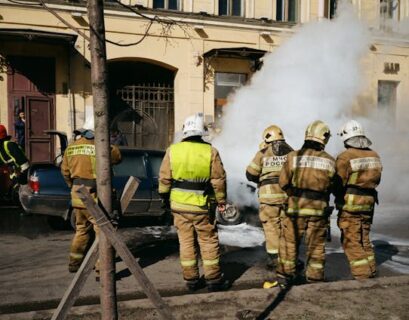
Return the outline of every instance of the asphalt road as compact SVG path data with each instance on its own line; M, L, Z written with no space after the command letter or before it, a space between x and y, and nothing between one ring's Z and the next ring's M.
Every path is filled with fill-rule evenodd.
M69 245L73 234L72 230L56 230L57 222L44 216L27 216L17 209L0 207L0 284L0 313L32 310L44 308L54 308L58 302L74 276L67 271ZM134 226L120 229L121 234L148 276L163 296L182 295L186 293L181 276L178 255L178 245L174 229L167 227ZM265 257L263 245L263 235L260 229L244 224L228 227L220 227L219 232L222 248L222 265L226 276L233 283L232 290L247 288L259 288L263 281ZM380 208L374 220L372 240L375 246L379 277L409 274L409 242L407 213L404 206L385 206ZM347 262L339 243L339 235L335 216L331 219L333 239L327 246L326 278L330 281L334 281L351 279ZM123 262L118 259L117 266L117 284L119 298L123 300L143 297L143 293ZM98 285L92 275L86 283L79 300L79 304L97 303L99 291Z

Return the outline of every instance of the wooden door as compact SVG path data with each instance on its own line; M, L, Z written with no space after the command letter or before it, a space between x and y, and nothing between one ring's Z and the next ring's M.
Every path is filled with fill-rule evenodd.
M32 162L48 162L53 160L53 141L50 136L45 134L44 131L52 128L52 114L53 102L51 98L43 97L26 97L27 123L26 127L27 153Z
M24 111L26 114L25 143L25 151L28 158L33 162L49 162L54 160L54 139L49 135L44 134L44 130L51 130L55 129L55 121L54 117L55 111L55 62L53 58L37 57L9 56L7 58L9 63L8 76L9 125L8 126L10 134L14 135L14 124L18 116L19 111Z

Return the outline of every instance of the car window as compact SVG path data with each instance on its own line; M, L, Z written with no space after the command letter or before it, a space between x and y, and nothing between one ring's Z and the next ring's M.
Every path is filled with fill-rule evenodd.
M116 176L135 176L141 178L146 178L147 176L146 170L143 161L143 157L142 155L138 155L126 154L126 156L123 156L121 162L113 168L115 177Z
M150 155L150 159L152 170L152 176L156 177L159 176L159 172L163 157L164 156L158 156Z

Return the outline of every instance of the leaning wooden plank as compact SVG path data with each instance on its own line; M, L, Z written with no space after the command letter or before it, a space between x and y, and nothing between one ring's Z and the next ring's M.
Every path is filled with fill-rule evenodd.
M78 189L80 199L82 200L88 211L95 219L100 229L105 235L134 276L144 291L147 296L158 310L163 319L174 319L168 306L161 297L150 281L144 273L142 269L127 247L125 243L117 233L112 225L103 212L94 201L86 188L83 186Z
M130 176L124 188L120 201L122 214L125 214L125 212L128 206L138 187L140 183L140 180L133 176Z
M63 297L53 315L51 320L61 320L65 319L67 315L69 310L73 305L78 297L89 275L92 271L98 258L98 238L96 238L84 259L79 269L75 275L70 285L66 291Z

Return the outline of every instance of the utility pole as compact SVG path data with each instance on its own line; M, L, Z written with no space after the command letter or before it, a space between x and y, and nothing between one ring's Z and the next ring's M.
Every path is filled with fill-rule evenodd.
M108 116L109 97L107 85L108 79L107 73L106 58L104 15L103 10L104 6L103 0L88 0L88 14L90 30L91 75L95 125L96 168L97 176L96 178L98 199L108 214L112 214L111 185L111 170ZM115 253L113 248L102 231L99 234L100 279L101 285L100 297L101 303L101 320L118 320L115 275Z

